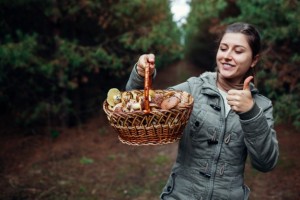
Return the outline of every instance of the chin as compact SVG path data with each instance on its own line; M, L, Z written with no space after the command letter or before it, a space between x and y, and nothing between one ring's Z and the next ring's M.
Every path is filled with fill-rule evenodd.
M230 78L234 77L234 72L231 72L220 70L220 75L225 78Z

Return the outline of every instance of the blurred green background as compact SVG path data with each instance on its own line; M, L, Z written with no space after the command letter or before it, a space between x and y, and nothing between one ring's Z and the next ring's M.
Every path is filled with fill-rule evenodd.
M258 70L258 87L261 92L273 100L275 108L275 117L277 122L288 122L299 128L300 115L299 102L300 25L299 2L295 0L253 0L249 1L233 0L190 0L191 10L186 23L179 27L172 20L169 1L134 0L130 1L114 0L66 0L62 1L50 0L41 1L37 0L17 0L13 1L1 0L0 5L0 96L1 114L14 125L26 127L61 126L67 126L81 123L99 111L99 104L105 97L107 90L112 87L123 89L133 65L141 54L151 52L156 55L156 65L158 69L165 67L178 60L185 59L205 70L213 70L215 59L215 42L217 34L223 29L226 24L237 21L244 21L254 24L260 29L264 45L264 58Z

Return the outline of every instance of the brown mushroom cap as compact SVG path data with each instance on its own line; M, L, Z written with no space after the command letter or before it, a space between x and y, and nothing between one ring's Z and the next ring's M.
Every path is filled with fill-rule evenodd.
M183 103L181 102L177 104L176 108L188 108L190 104L186 103Z
M161 104L161 108L167 110L174 108L179 102L179 99L177 97L173 96L172 97L166 98Z
M156 105L160 106L164 99L163 94L155 94L154 98L151 99L153 103L158 104Z

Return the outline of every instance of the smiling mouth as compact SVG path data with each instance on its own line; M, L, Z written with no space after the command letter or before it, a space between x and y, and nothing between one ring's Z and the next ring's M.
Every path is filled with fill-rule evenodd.
M225 70L229 70L233 68L234 67L236 66L229 63L222 63L223 69Z
M225 67L233 67L236 66L229 63L223 63L221 64Z

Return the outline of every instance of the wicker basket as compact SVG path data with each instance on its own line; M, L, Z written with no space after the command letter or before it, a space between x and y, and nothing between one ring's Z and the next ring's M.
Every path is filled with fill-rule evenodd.
M149 101L145 101L145 110L141 111L127 112L113 112L110 108L106 99L103 104L103 109L107 116L109 123L118 134L118 137L121 142L130 145L158 145L172 143L180 139L182 135L184 129L189 119L193 106L193 97L189 94L189 102L190 102L187 106L180 108L173 108L169 110L157 109L159 110L150 111L149 105ZM146 70L145 83L145 89L140 91L144 92L145 99L149 99L149 89L151 86L149 76L149 70ZM182 93L182 91L173 91L176 93ZM163 90L163 92L167 92L167 90Z

